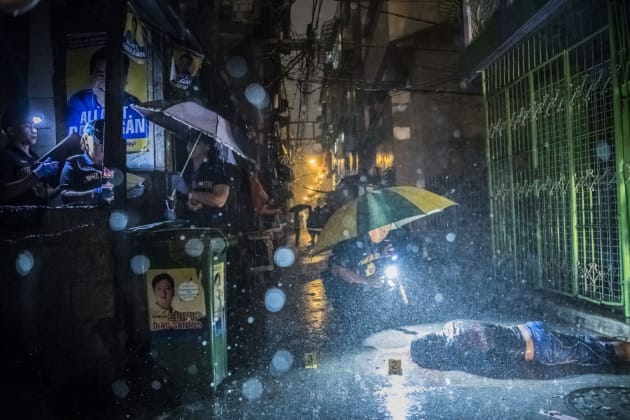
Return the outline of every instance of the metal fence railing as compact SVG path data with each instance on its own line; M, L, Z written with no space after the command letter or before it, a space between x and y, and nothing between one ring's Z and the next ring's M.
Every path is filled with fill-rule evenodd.
M486 68L483 73L487 129L487 152L492 239L494 255L532 286L604 305L625 307L626 318L630 318L628 287L630 279L627 188L628 184L630 97L630 59L629 0L612 0L608 3L591 0L576 0L570 2L535 33L529 35Z

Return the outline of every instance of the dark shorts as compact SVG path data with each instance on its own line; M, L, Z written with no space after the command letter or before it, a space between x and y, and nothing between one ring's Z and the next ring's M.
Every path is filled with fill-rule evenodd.
M601 341L589 336L577 336L567 335L551 331L546 328L542 322L537 321L535 322L527 322L525 325L531 334L534 345L534 361L541 364L547 365L570 364L578 364L588 366L611 365L615 360L615 352L611 342Z

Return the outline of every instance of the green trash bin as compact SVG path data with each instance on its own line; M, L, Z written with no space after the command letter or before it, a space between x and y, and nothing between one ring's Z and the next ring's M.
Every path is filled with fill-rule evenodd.
M226 274L226 257L228 248L234 245L233 241L218 229L179 227L169 221L156 224L132 228L126 232L131 235L130 266L133 273L135 291L131 300L139 301L135 311L134 334L146 342L152 361L162 371L167 373L168 378L161 378L170 385L203 393L215 390L227 375Z

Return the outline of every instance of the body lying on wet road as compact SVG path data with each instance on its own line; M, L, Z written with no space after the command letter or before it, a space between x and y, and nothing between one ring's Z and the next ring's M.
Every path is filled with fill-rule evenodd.
M560 365L595 366L607 366L621 364L630 364L630 342L620 341L610 338L585 335L568 335L549 329L542 322L538 321L515 325L503 325L474 320L456 320L446 323L441 332L425 335L411 342L411 358L417 364L425 368L445 370L469 370L475 367L516 366L520 364L549 366Z

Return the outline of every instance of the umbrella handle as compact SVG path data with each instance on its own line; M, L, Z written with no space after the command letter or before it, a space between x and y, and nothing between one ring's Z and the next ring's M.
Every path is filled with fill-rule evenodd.
M188 155L183 167L179 173L180 178L184 173L191 159L192 154L195 150L202 134L203 133L199 132L198 135L190 152ZM174 202L175 199L176 189L173 189L171 193L167 198L167 210L175 210L169 207L168 201L170 201Z
M183 176L183 174L186 169L188 164L189 164L192 154L195 150L202 134L200 131L195 141L190 153L189 153L182 169L179 174L179 176Z
M167 200L169 199L165 200L166 209L165 214L167 220L175 220L176 218L174 200ZM173 205L171 206L170 202L171 203L172 201Z

